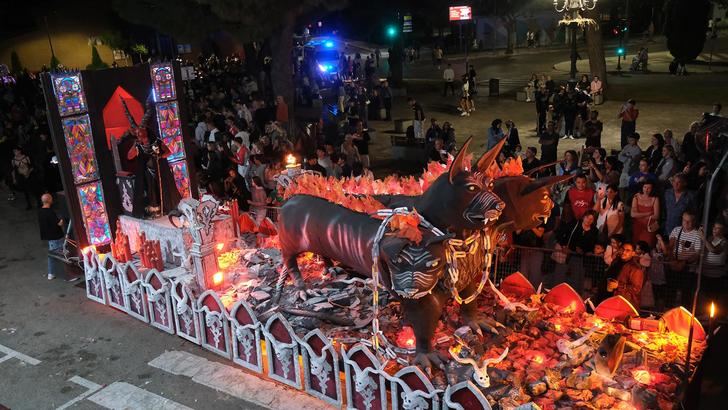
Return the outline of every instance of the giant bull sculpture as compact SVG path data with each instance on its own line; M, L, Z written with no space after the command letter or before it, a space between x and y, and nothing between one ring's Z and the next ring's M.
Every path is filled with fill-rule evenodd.
M462 304L461 312L465 323L475 328L489 328L488 324L476 318L475 301L467 297L477 293L477 277L481 275L490 251L488 228L501 214L504 204L491 190L491 182L485 173L497 156L500 145L482 156L473 171L467 161L470 138L455 158L448 172L439 176L425 192L414 201L414 209L428 221L450 235L436 237L424 236L421 246L400 238L385 237L380 244L380 260L372 260L372 246L381 221L365 215L308 195L294 195L282 206L279 216L279 236L283 260L298 287L304 286L296 259L302 252L312 252L343 263L364 276L371 276L373 264L377 264L386 285L401 302L405 318L412 326L416 339L416 352L415 363L425 368L442 364L441 358L432 352L431 340L444 307L451 295L463 296L469 302ZM458 256L456 275L450 273L455 252Z

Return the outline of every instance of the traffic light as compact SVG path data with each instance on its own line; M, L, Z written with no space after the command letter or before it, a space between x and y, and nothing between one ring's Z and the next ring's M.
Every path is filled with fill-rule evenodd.
M618 47L616 50L617 57L618 56L625 56L625 53L626 51L624 47Z
M390 25L386 27L386 33L387 37L392 38L396 37L398 33L398 32L397 28L393 25Z

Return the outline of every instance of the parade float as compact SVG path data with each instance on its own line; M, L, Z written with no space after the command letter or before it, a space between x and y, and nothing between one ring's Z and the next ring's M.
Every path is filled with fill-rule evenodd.
M87 298L115 309L171 335L179 336L231 361L251 373L303 391L335 407L366 409L431 409L676 408L707 345L708 332L681 306L658 317L642 317L628 301L617 295L593 307L565 283L547 290L516 272L506 276L492 268L499 234L540 224L550 214L549 186L564 181L564 177L536 180L524 175L518 161L494 164L500 145L473 162L466 142L449 164L431 163L420 178L408 177L329 179L301 171L293 157L278 182L285 200L275 219L256 220L238 210L236 202L220 203L210 198L198 198L186 154L187 136L176 65L160 65L132 67L128 73L56 73L43 78L65 190L81 248ZM145 219L134 212L139 179L123 168L124 149L106 118L104 104L112 109L118 94L137 125L157 123L153 130L168 149L165 159L174 183L160 183L160 199L165 189L176 189L182 199L171 214ZM106 91L90 90L95 83ZM689 353L689 369L683 366ZM147 100L146 113L140 102Z

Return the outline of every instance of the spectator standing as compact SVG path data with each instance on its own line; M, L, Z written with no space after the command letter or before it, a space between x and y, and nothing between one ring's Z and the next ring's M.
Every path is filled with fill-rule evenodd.
M630 176L629 181L629 191L633 193L637 192L642 184L646 182L650 182L654 183L657 179L657 178L654 174L650 172L648 159L643 157L639 160L639 164L638 171Z
M682 159L685 163L694 164L699 160L700 156L696 143L696 133L699 127L699 122L693 122L690 126L689 130L684 136L680 148Z
M512 155L517 151L521 144L518 130L516 126L512 120L506 120L505 123L506 129L505 133L506 143L506 150Z
M539 136L545 129L546 127L546 122L547 114L549 106L549 99L550 95L544 84L539 87L535 93L535 104L537 115L537 129L536 131Z
M413 112L413 124L414 134L415 138L420 140L424 139L423 128L423 123L425 119L425 115L422 107L413 97L409 97L408 102Z
M565 207L567 205L574 219L578 220L582 218L583 215L594 207L594 197L595 193L593 189L589 188L587 184L587 178L583 175L577 175L573 186L567 191L565 201Z
M443 78L444 84L443 93L443 97L447 96L448 88L450 91L452 96L454 96L454 80L455 74L451 64L449 62L446 67L443 71Z
M440 70L444 54L443 49L439 46L437 46L433 51L435 62L437 66L437 69Z
M711 235L707 237L701 229L700 233L703 244L706 248L702 274L703 275L701 289L704 289L704 295L711 300L725 300L725 281L723 280L726 275L727 269L726 263L727 247L727 243L725 235L725 223L721 221L716 221L713 225Z
M594 206L594 210L598 212L597 227L604 239L616 234L622 234L624 229L624 205L620 198L618 187L614 185L609 185L606 190L603 197L599 198Z
M599 112L595 110L591 111L589 120L586 121L584 125L584 135L586 139L585 143L586 147L601 147L601 136L603 129L603 124L598 118Z
M563 224L557 235L557 246L568 255L566 264L556 264L550 285L552 286L565 281L570 285L581 295L584 287L584 271L583 258L584 254L593 252L595 246L598 238L598 234L594 224L597 216L593 210L587 210L580 219L571 224Z
M392 92L387 80L382 82L380 93L383 101L386 114L385 121L391 121L392 97Z
M628 144L628 137L634 133L636 129L636 121L639 115L639 109L636 108L636 101L633 99L629 99L622 107L618 115L621 120L621 148Z
M544 255L541 250L532 250L527 248L544 248L544 238L545 227L542 223L541 225L532 229L514 232L514 244L525 247L520 249L520 272L529 279L532 284L540 284L543 282L542 265Z
M467 76L463 74L462 78L462 82L461 93L458 110L461 112L461 116L469 116L471 111L473 111L473 101L470 94L470 84L467 80Z
M531 170L537 168L541 165L541 161L537 157L537 147L528 147L525 153L525 157L523 161L524 174L528 174ZM538 175L532 175L533 178L538 178Z
M266 209L268 198L261 178L255 175L252 179L252 187L251 198L248 202L250 206L250 212L253 213L256 222L259 226L266 217Z
M667 184L670 178L675 174L677 167L676 160L677 162L675 151L673 145L667 144L662 148L662 158L658 164L655 173L659 181L663 183Z
M638 145L640 135L634 131L627 139L628 143L622 149L618 156L619 161L623 164L622 175L621 173L619 188L622 189L626 189L629 185L629 177L638 171L639 161L642 155L642 151Z
M22 191L25 197L26 203L26 210L32 209L31 193L35 190L33 176L34 178L34 170L30 157L25 154L20 147L15 147L13 150L14 155L11 160L11 176L12 180L11 193L8 199L13 201L15 198L13 191Z
M622 245L620 256L620 266L616 281L616 287L613 294L621 296L628 300L634 307L639 307L641 300L641 293L644 281L644 273L643 268L639 263L639 258L635 256L634 245L628 242Z
M632 220L632 234L633 242L636 243L643 241L652 247L654 247L656 240L656 236L659 229L660 211L660 202L657 198L654 181L647 180L641 183L639 192L633 196L630 213Z
M599 77L600 76L594 75L590 85L590 94L593 98L598 95L601 95L603 91L603 84Z
M658 133L652 134L650 145L645 152L644 155L648 162L650 172L654 173L656 171L657 167L662 159L662 149L665 145L665 141L663 135Z
M50 194L44 194L41 198L42 206L38 213L41 240L48 241L48 251L51 252L57 251L63 248L64 239L63 226L63 219L59 218L52 208L53 198ZM58 276L59 271L53 259L49 253L48 257L48 266L47 279L51 280Z
M687 178L684 174L680 173L673 176L671 181L672 187L664 191L665 216L664 229L665 236L669 236L675 228L680 226L683 213L693 207L695 199L693 192L687 190Z
M365 168L370 168L369 146L371 139L371 137L368 131L364 130L362 121L357 121L356 128L354 134L352 135L353 143L356 147L359 154L360 161Z
M669 242L670 256L667 281L671 288L678 289L678 302L685 306L689 306L688 304L692 299L694 288L694 279L692 273L696 272L696 263L699 259L700 254L702 247L702 241L700 233L695 224L695 215L691 210L687 210L682 213L681 224L673 228L669 236Z
M492 121L491 127L488 129L487 144L487 150L489 150L499 143L505 136L502 129L502 119L496 119Z
M559 136L555 129L555 121L549 121L545 132L540 135L539 142L541 145L541 163L546 164L557 161L557 155ZM554 172L552 167L550 173Z

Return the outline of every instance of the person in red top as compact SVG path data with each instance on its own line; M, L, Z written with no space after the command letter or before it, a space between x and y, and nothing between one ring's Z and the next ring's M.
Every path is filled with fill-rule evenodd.
M592 189L587 187L587 179L585 175L581 174L575 178L575 185L567 191L566 202L568 204L574 218L577 220L581 219L585 212L593 208L595 191Z
M636 108L636 101L633 99L629 99L622 107L617 117L622 120L621 125L621 147L624 148L628 143L627 138L636 132L636 121L639 115L639 109Z

